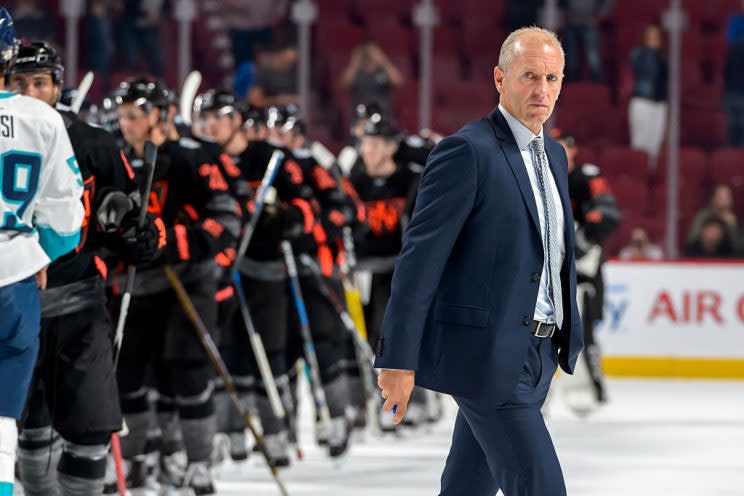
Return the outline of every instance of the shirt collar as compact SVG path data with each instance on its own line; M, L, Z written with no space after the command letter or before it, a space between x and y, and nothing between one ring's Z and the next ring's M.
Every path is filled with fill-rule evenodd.
M506 120L518 146L520 151L524 151L536 136L543 137L543 130L542 125L538 135L536 135L513 116L499 103L498 108Z

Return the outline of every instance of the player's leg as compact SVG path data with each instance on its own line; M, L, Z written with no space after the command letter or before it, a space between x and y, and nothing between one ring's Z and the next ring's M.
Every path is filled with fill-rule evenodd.
M214 372L207 355L190 321L173 294L169 303L171 309L164 352L165 366L169 376L169 384L172 391L178 413L188 464L182 485L190 487L198 494L214 494L214 486L208 468L217 426L214 404ZM196 311L213 337L217 330L217 303L214 297L216 289L216 281L204 280L197 283L192 282L186 283L186 288Z
M348 421L346 417L346 409L350 402L349 382L346 373L346 345L345 341L346 331L339 317L331 303L321 293L317 280L312 276L300 277L300 283L308 314L309 322L318 360L320 378L323 386L331 418L331 422L328 441L330 456L338 456L344 453L348 447L349 433Z
M26 399L39 347L40 313L39 294L34 276L25 280L6 286L0 287L0 368L0 379L4 385L4 394L0 396L0 491L12 493L18 436L16 422L20 419Z
M124 338L116 372L121 409L129 432L127 436L121 438L121 449L127 473L127 487L145 487L147 476L147 469L145 455L152 415L148 398L147 374L154 357L162 353L162 342L167 315L163 312L165 297L162 292L150 295L133 297L128 314L124 334ZM107 485L107 491L116 492L116 487L115 483ZM117 316L113 315L115 321Z
M17 460L20 480L27 496L55 496L59 494L56 473L56 468L62 452L62 440L58 433L54 431L48 409L45 393L45 384L48 374L43 373L46 365L54 362L54 352L52 334L53 325L56 319L42 319L41 343L39 355L27 402L23 426L19 434Z
M73 496L83 494L100 494L103 490L107 456L111 433L121 430L122 418L112 360L112 346L109 334L112 325L102 299L100 304L81 312L59 317L55 331L54 347L55 351L53 369L47 368L47 389L47 402L53 415L53 426L64 440L63 449L57 471L62 496Z
M264 281L243 276L242 280L249 306L249 310L256 329L263 341L270 367L275 378L280 395L284 398L289 387L287 355L288 339L288 325L287 320L289 305L287 281ZM289 436L286 421L278 418L273 413L265 387L258 373L256 373L256 406L261 422L269 456L276 466L288 466L290 462L289 453Z

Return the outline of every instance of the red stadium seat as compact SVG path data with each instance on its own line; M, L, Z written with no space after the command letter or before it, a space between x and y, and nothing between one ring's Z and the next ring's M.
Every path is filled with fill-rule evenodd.
M440 25L434 29L434 38L433 42L434 48L433 52L435 59L441 56L455 56L459 51L459 46L458 33L451 27ZM419 47L420 39L418 31L416 31L413 36L413 44L414 52L418 54L420 50Z
M593 109L602 108L606 108L610 106L610 89L606 85L588 82L572 82L564 84L559 99L560 106L585 106Z
M686 146L698 146L709 149L725 145L727 140L727 132L725 118L722 112L719 110L687 106L682 106L681 133L681 142Z
M489 0L485 2L482 0L444 0L436 3L440 6L440 17L446 21L460 24L467 28L474 19L481 19L486 20L495 26L499 26L503 23L504 15L504 0Z
M624 176L614 179L608 178L611 190L616 199L621 212L635 216L642 216L648 211L649 201L649 191L645 182L630 177ZM606 164L602 169L604 174L607 169Z
M364 35L361 29L349 23L341 24L319 24L316 29L316 41L318 53L324 56L331 53L349 53L364 40Z
M637 22L640 20L644 22L659 22L661 14L668 6L668 1L664 0L624 0L619 2L615 2L609 17L610 22L618 26L631 22Z
M474 104L480 105L484 112L488 111L495 105L496 99L496 90L492 84L478 82L462 81L435 86L435 102L449 107L460 106L466 106Z
M679 156L679 169L680 177L687 182L701 184L710 181L710 173L706 155L703 149L695 147L685 147L680 149ZM665 180L666 175L668 158L665 150L662 150L657 166L659 181Z
M397 25L383 25L381 26L368 26L366 30L366 37L380 46L387 55L404 56L409 56L412 49L412 37L415 33L410 29Z
M556 126L560 128L565 132L574 136L579 144L591 143L597 145L618 145L627 143L627 109L622 107L618 108L607 106L592 106L581 104L571 106L561 104L556 110Z
M353 9L356 16L363 21L369 27L388 25L400 23L401 17L409 11L411 7L411 1L406 2L399 0L355 0Z
M744 149L736 148L724 148L714 151L711 155L710 160L712 177L715 182L736 185L744 185Z
M645 152L624 147L607 147L601 155L599 164L604 175L615 178L630 178L636 183L636 187L646 187L648 175L648 156Z
M487 22L474 22L474 20L469 22L463 31L463 46L464 54L469 58L485 55L498 54L499 49L506 36L504 32L498 25L494 25L489 19Z
M453 55L448 56L442 55L433 57L432 64L432 72L433 80L435 85L444 83L445 84L462 80L463 72L463 68L459 58Z

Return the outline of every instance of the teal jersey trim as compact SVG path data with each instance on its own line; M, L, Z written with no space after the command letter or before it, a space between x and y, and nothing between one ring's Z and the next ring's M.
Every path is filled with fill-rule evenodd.
M38 226L39 242L49 258L53 261L61 256L66 254L74 249L78 244L80 240L80 232L71 233L67 234L59 233L50 227L46 226Z
M14 96L16 96L16 94L11 92L0 90L0 99L10 98ZM0 496L5 496L4 493L0 493Z
M0 482L0 496L12 496L13 494L13 483L7 482Z

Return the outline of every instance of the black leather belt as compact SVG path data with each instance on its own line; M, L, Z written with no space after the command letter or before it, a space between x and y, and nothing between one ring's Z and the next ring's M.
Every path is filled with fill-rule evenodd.
M557 329L557 325L554 323L547 323L533 320L531 327L531 333L535 336L541 338L548 338L552 337Z

